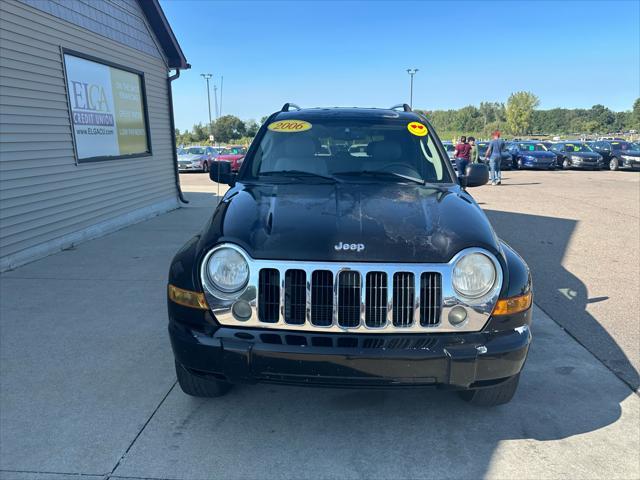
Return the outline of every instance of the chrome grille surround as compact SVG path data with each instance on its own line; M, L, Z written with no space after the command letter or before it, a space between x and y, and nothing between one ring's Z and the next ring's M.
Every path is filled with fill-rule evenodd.
M459 252L447 263L400 263L326 262L253 259L241 248L233 244L226 243L215 246L204 258L199 269L206 299L217 321L223 326L300 331L344 333L372 333L389 334L455 332L465 332L480 331L487 322L499 296L503 281L502 267L493 254L481 248L468 248ZM246 258L250 271L248 284L232 298L222 298L209 288L205 269L209 258L215 251L222 248L233 248ZM457 260L470 253L481 253L491 260L496 270L496 281L490 292L480 299L463 299L458 296L452 285L452 273ZM360 306L359 324L355 326L342 326L338 318L339 302L338 298L339 280L343 272L349 272L350 276L359 275ZM285 315L286 274L287 270L299 270L305 272L306 287L305 323L286 323ZM261 321L258 309L258 292L260 272L264 269L278 270L279 274L280 290L278 319L274 322ZM332 321L327 326L312 322L312 298L313 286L311 280L319 271L330 272L333 284L333 296ZM367 273L386 273L387 283L386 322L379 326L366 322ZM421 279L423 273L440 273L441 302L440 316L436 324L421 325ZM412 291L414 297L410 303L413 313L409 324L394 325L394 278L397 273L412 274L414 281ZM231 308L237 300L244 300L250 304L252 311L251 317L245 320L235 318ZM461 324L454 326L448 322L448 315L452 308L459 305L467 309L467 319Z

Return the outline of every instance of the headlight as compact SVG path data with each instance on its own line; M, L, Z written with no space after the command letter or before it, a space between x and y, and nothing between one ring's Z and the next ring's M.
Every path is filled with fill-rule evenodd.
M205 271L206 279L214 289L218 290L223 293L234 293L239 291L247 284L249 276L249 267L244 257L237 250L227 247L223 247L213 253L207 261Z
M636 158L632 156L628 155L621 155L622 158L626 160L635 160Z
M493 288L496 281L496 270L492 261L486 255L479 253L471 253L466 255L456 262L453 271L452 280L454 289L460 296L472 299L477 299L487 294Z
M525 159L534 161L535 159L535 157L529 155L525 155L524 157Z
M574 161L582 161L582 157L576 155L572 155L571 158Z

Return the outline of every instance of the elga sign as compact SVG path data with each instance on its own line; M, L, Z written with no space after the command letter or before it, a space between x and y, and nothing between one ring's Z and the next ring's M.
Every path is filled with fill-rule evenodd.
M77 158L79 162L111 159L126 156L144 155L149 152L141 75L65 53L64 55L68 95L73 126Z

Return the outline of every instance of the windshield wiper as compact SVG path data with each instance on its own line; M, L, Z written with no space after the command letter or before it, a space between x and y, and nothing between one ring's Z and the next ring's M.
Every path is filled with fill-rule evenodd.
M388 172L373 170L375 171L367 170L362 171L340 172L336 175L355 176L361 176L384 177L392 177L399 178L413 182L422 185L426 184L425 180L392 172Z
M274 171L260 172L258 176L280 176L299 177L303 177L316 178L325 180L333 182L342 182L342 181L334 177L315 173L306 171L294 170L283 170L279 171Z

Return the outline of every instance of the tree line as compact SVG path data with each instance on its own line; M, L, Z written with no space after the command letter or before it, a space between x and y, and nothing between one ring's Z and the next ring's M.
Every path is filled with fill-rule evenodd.
M602 134L632 130L640 131L640 98L636 99L629 111L615 112L600 104L595 105L588 109L574 109L558 108L547 110L537 110L539 98L531 92L518 92L511 94L506 103L494 102L481 102L479 106L469 105L457 110L444 110L422 111L430 120L442 138L456 137L462 134L488 138L495 129L516 136L539 134L554 135L589 134Z
M254 120L243 121L237 117L232 115L225 115L212 122L210 125L199 123L193 126L191 130L180 131L179 128L175 130L176 141L177 145L225 143L235 143L242 144L249 143L256 134L260 125ZM214 141L209 141L210 135L213 135Z
M629 111L615 112L604 106L597 104L588 109L574 109L558 108L547 110L538 110L539 100L533 93L524 91L511 94L506 103L496 102L482 102L477 106L471 105L455 110L419 110L427 116L443 139L457 137L462 134L473 135L479 138L488 138L494 130L499 130L507 134L518 136L535 134L558 135L587 134L602 134L632 130L640 131L640 98L636 99ZM268 116L262 117L259 124L256 120L243 121L234 115L227 115L219 118L210 125L199 123L190 130L181 131L176 129L176 141L178 145L187 145L197 143L249 143ZM211 134L214 138L214 142L208 141Z

